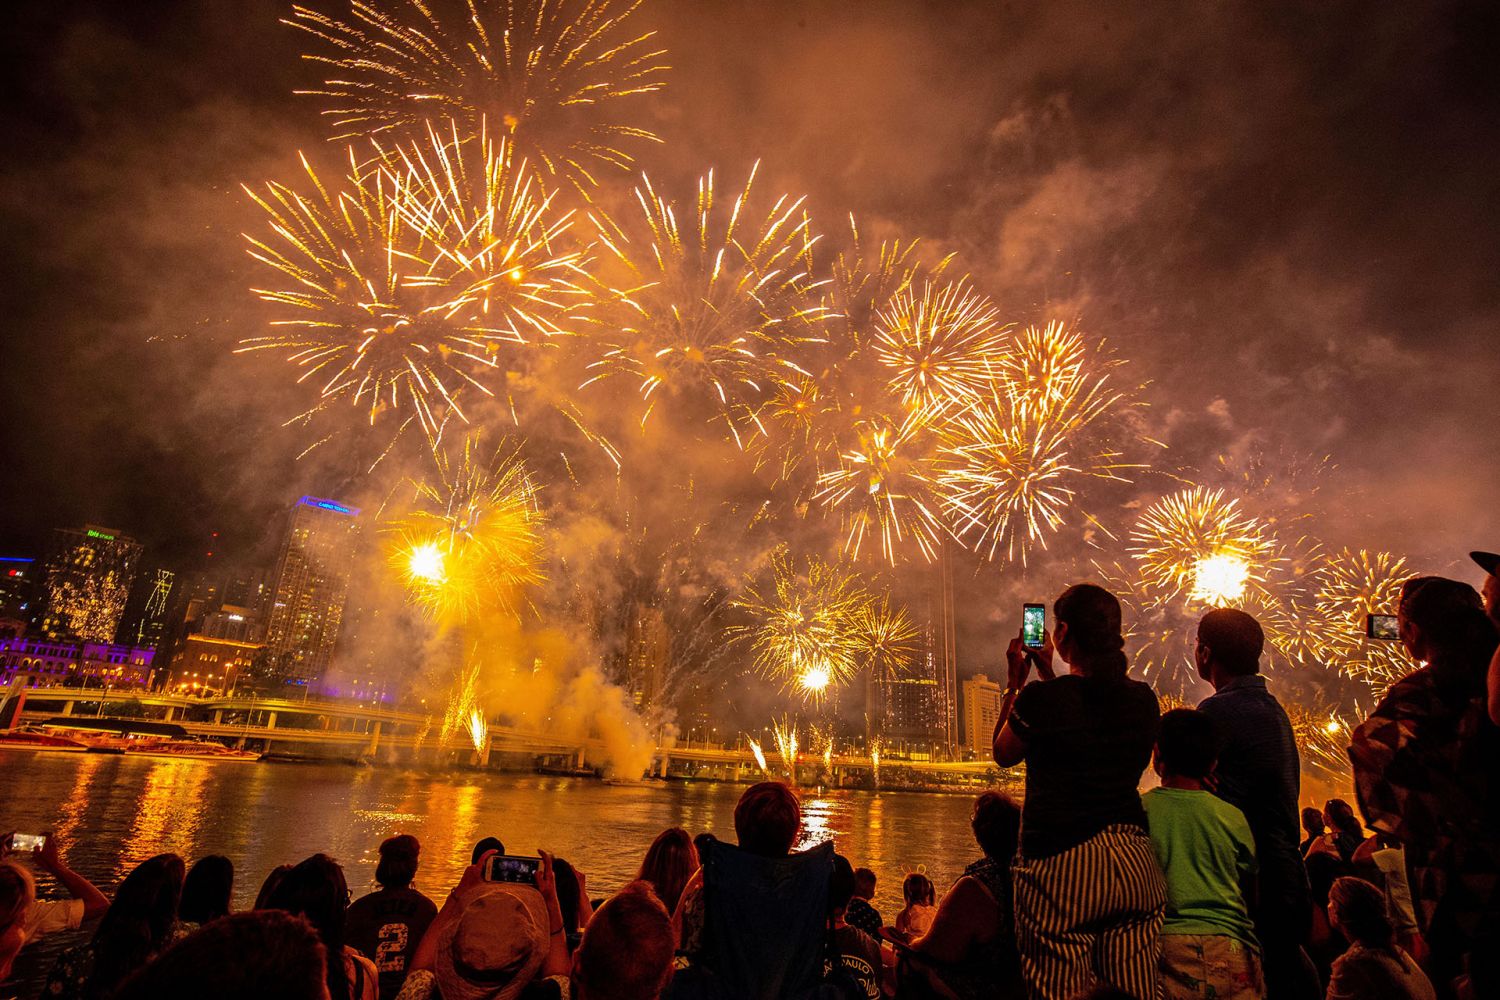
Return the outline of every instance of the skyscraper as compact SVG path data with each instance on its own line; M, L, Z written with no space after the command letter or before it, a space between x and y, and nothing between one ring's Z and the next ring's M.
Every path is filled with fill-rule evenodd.
M45 605L38 622L38 631L49 639L74 638L92 642L111 643L115 641L142 551L142 545L117 530L90 525L80 529L58 529L54 531L51 551L47 557L42 586Z
M326 499L304 496L292 507L288 531L276 565L266 640L273 674L287 684L304 686L317 683L329 666L341 627L353 557L357 509Z
M175 574L171 571L159 568L142 580L131 600L131 612L127 619L126 635L121 638L135 647L159 649L167 637L170 600L175 581Z
M982 673L964 681L962 685L964 746L978 757L987 759L992 752L994 728L998 720L1003 696L1002 685Z

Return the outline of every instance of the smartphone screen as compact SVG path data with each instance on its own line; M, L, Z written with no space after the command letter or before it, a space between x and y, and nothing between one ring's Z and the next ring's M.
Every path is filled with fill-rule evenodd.
M11 837L10 848L17 852L28 851L40 851L45 843L45 835L39 834L14 833Z
M1392 641L1400 640L1399 631L1396 615L1368 614L1366 636L1376 640Z
M1023 614L1022 639L1024 646L1035 649L1040 649L1044 643L1045 620L1045 605L1028 603L1023 606Z
M484 874L485 881L535 885L535 876L540 864L540 858L520 857L496 855L488 860Z

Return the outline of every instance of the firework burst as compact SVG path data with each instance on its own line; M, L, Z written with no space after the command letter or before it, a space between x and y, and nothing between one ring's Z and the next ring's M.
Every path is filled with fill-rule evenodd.
M1139 579L1154 603L1169 603L1185 597L1188 603L1203 606L1227 606L1241 603L1249 592L1265 590L1269 574L1278 561L1275 540L1261 523L1241 511L1237 499L1226 498L1223 491L1191 487L1159 500L1144 512L1130 536Z
M872 349L877 360L887 371L889 385L906 406L919 409L962 402L987 390L1005 353L1004 331L994 305L970 287L966 278L942 286L927 280L919 287L911 285L896 293L876 317Z
M779 720L773 720L772 727L773 738L779 754L794 784L796 783L796 771L799 755L799 740L796 722L788 717L784 716Z
M541 517L536 505L535 489L517 453L497 451L488 462L481 456L477 436L466 439L460 458L451 462L440 452L436 479L416 484L416 506L409 514L386 523L385 530L391 539L390 557L397 574L404 579L410 599L438 622L462 626L481 615L516 609L518 589L540 580Z
M803 571L784 553L773 558L771 589L764 593L752 587L735 605L747 613L750 623L735 630L754 650L756 671L811 700L821 700L830 690L848 683L860 669L861 617L871 599L849 571L812 559Z
M1364 683L1376 695L1416 668L1400 643L1367 638L1365 617L1369 614L1393 614L1399 602L1401 586L1413 573L1404 559L1387 552L1344 549L1321 559L1313 573L1313 612L1305 628L1310 654L1351 679Z
M840 517L845 529L845 552L855 559L871 539L877 539L884 559L894 566L903 541L912 540L925 560L932 562L949 530L943 516L943 503L938 482L937 435L929 422L933 413L912 410L899 423L879 418L860 422L858 443L844 452L838 466L819 475L813 500Z
M811 275L810 249L814 241L801 201L782 196L764 216L751 213L754 169L744 190L727 209L716 199L712 172L699 183L696 210L687 223L680 223L678 209L658 194L647 178L635 194L642 213L622 224L597 213L593 216L604 252L601 273L613 272L614 281L599 288L602 351L586 384L615 376L635 380L646 405L641 424L648 420L660 396L685 397L708 405L725 421L738 446L743 447L742 426L758 424L758 414L773 385L809 375L794 359L802 345L823 340L827 308L814 296L819 284Z
M251 256L274 271L278 284L253 290L276 309L270 334L243 340L238 351L275 350L292 364L299 382L314 385L318 396L302 419L342 403L366 411L371 425L388 410L401 428L415 418L434 440L448 411L463 416L457 397L466 388L493 395L486 381L501 366L500 351L524 349L557 333L578 298L579 253L558 249L570 220L550 213L549 203L513 172L505 145L433 130L426 145L394 150L374 144L364 161L351 148L348 169L336 187L323 182L304 157L311 196L273 182L262 194L245 189L267 213L271 235L249 238Z
M639 3L618 3L607 0L521 0L515 3L484 0L400 0L385 8L354 0L347 22L300 5L286 22L320 40L320 51L306 56L332 73L321 88L304 92L325 98L333 105L324 111L339 138L387 133L417 134L425 120L449 118L473 130L484 119L500 126L551 186L562 179L585 193L597 183L594 172L601 167L627 168L634 160L625 147L639 140L660 141L650 131L615 119L633 96L661 89L666 67L650 32L637 33L629 26Z

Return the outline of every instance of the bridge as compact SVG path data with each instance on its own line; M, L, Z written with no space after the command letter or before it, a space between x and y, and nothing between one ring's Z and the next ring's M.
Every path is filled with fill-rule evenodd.
M239 694L209 697L131 690L67 687L24 688L18 684L0 693L0 726L38 724L54 718L117 720L138 719L176 723L191 735L240 748L293 757L398 764L450 764L530 770L536 767L582 773L607 760L605 744L598 738L572 738L553 732L490 723L483 746L476 747L465 729L441 739L442 713L339 699L265 697ZM710 743L679 742L654 748L650 765L651 776L691 780L754 781L766 774L787 776L791 769L773 753L764 772L750 747ZM1000 774L992 763L888 758L878 766L881 787L980 786L994 783ZM874 787L878 768L868 755L799 754L794 777L805 783Z

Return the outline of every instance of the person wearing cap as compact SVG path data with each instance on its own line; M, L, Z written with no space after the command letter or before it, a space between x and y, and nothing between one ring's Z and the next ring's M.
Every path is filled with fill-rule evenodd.
M484 880L484 865L495 852L489 852L468 868L432 922L412 958L411 970L396 1000L521 1000L538 994L533 987L542 979L555 979L565 983L570 966L563 918L557 895L552 855L542 850L534 886Z
M1368 827L1402 844L1406 852L1417 919L1432 951L1428 969L1441 994L1464 972L1466 957L1495 918L1494 888L1500 873L1500 733L1487 716L1485 673L1497 648L1497 632L1474 588L1458 581L1436 577L1416 577L1403 584L1397 617L1401 642L1414 661L1424 664L1392 687L1368 719L1353 731L1349 750L1357 796Z
M1500 630L1500 554L1481 551L1470 552L1471 558L1487 573L1480 593L1487 613L1495 627ZM1487 705L1489 717L1496 725L1500 725L1500 649L1498 647L1489 664L1487 674Z

